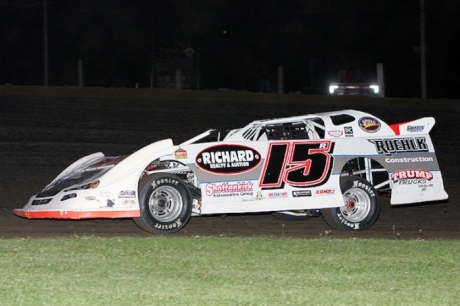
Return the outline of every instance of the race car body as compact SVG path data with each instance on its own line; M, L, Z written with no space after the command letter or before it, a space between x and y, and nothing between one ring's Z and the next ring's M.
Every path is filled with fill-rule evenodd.
M447 198L434 148L429 133L436 121L431 117L390 125L369 114L352 109L332 112L255 121L242 128L228 131L209 130L178 145L174 145L171 138L155 142L130 155L109 157L99 152L82 158L67 168L38 194L33 196L23 208L14 210L16 215L28 218L82 219L91 218L132 218L144 230L155 233L173 233L184 227L191 216L238 213L271 212L277 217L287 221L322 214L326 222L334 228L344 230L361 230L371 227L378 217L380 209L380 194L389 193L392 205L439 201Z

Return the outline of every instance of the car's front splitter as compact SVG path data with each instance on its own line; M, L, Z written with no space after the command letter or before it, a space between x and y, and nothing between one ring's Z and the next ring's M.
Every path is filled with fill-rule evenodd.
M139 210L100 210L96 211L86 210L87 211L79 210L37 210L19 209L15 209L14 214L18 216L30 219L100 219L105 218L109 219L120 218L135 218L140 216Z

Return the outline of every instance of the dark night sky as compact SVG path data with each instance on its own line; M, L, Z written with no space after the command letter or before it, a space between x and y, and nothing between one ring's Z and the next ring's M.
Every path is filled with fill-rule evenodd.
M253 89L250 85L260 65L266 65L275 77L276 67L283 66L285 74L285 87L287 91L299 91L312 85L319 92L323 91L341 59L349 63L360 63L374 67L376 63L384 63L386 95L390 97L420 97L420 54L414 53L413 47L420 45L420 0L290 0L286 1L264 0L249 1L235 0L183 0L179 1L135 0L47 0L49 67L49 85L78 85L77 62L83 60L85 86L133 87L136 82L142 87L149 87L152 62L152 45L156 47L163 41L174 41L189 44L195 49L201 77L201 88L212 89L223 87L234 89ZM43 0L0 0L0 84L31 85L42 85L44 72ZM460 99L460 59L456 40L460 37L460 0L425 0L427 60L427 98L447 98Z

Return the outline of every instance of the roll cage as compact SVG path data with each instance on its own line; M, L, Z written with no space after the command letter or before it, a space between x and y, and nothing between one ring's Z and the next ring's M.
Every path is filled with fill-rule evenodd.
M306 118L302 120L289 121L280 119L279 120L265 121L256 121L240 129L224 130L210 129L182 143L181 145L202 143L209 142L232 141L256 141L279 140L312 139L319 139L324 138L325 132L325 126L323 120L318 117L313 118Z

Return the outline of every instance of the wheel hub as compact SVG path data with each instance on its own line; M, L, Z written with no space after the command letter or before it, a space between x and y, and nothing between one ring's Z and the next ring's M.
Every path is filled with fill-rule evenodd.
M167 200L164 196L157 196L152 199L152 203L151 204L154 209L158 211L162 211L164 210L166 206Z
M344 206L340 208L342 215L347 221L352 222L359 222L366 218L370 210L370 199L366 192L360 189L356 188L352 188L346 192L343 196L344 202Z
M174 187L168 186L161 186L152 192L150 196L149 203L149 209L152 216L159 222L169 222L175 220L180 214L182 210L184 204L182 198L180 194Z
M355 207L355 203L354 200L350 199L347 201L346 200L346 204L345 204L347 208L351 210Z

